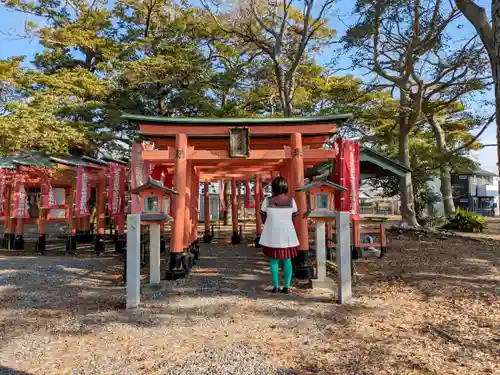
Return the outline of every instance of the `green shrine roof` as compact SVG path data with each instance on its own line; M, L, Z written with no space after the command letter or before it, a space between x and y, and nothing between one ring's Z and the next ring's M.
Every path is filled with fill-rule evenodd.
M314 180L310 183L309 183L302 187L296 189L296 191L300 192L309 190L315 187L324 186L326 186L332 188L336 190L345 191L347 191L347 188L330 181L325 178L321 178L321 179Z
M178 194L177 190L173 188L168 188L158 181L155 180L150 176L149 175L148 182L132 190L131 191L132 194L137 194L142 192L147 189L151 188L160 190L161 192L166 193Z
M348 120L354 116L349 113L343 114L325 116L305 117L272 117L246 118L224 118L192 117L172 117L150 116L146 116L130 114L122 114L122 119L140 123L156 124L161 125L161 124L190 125L202 125L223 126L231 124L263 125L293 125L316 124L324 124Z
M95 159L88 156L82 155L57 156L37 151L29 151L21 150L15 154L4 157L0 157L0 168L10 169L14 169L18 166L22 166L31 167L38 166L50 168L55 168L57 164L62 164L74 167L83 166L87 166L92 164L107 165L111 162L116 162L124 164L127 164L126 161L109 158L104 159Z
M372 174L378 177L393 176L402 177L407 173L411 172L412 170L400 163L377 152L367 147L360 147L360 173L365 174ZM305 177L311 177L324 174L331 175L333 172L333 163L329 161L315 165L305 171Z

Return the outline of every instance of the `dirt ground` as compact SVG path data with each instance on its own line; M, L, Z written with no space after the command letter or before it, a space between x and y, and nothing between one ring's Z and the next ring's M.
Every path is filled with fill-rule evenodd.
M113 256L98 258L92 256L28 257L8 255L0 256L0 374L187 374L186 366L208 366L196 360L200 351L213 350L241 353L241 348L248 348L259 361L268 361L273 374L283 373L331 375L392 374L396 375L500 374L500 243L495 240L413 234L389 235L388 255L381 260L359 261L356 266L357 280L354 290L355 300L344 306L335 305L335 294L326 290L295 289L293 295L272 294L265 290L270 286L267 261L257 249L245 246L233 247L227 244L202 246L202 260L187 279L144 290L141 310L133 312L123 310L124 289L119 280L121 262ZM210 368L212 373L235 373L223 370L221 364ZM249 369L247 374L260 373Z

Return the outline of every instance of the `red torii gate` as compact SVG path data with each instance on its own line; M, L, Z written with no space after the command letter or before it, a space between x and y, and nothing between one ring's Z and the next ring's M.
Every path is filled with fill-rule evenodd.
M198 235L197 231L199 184L224 180L232 180L232 200L236 199L236 180L254 178L258 181L271 178L277 172L286 178L290 185L289 192L295 196L299 212L295 224L300 243L300 249L306 252L309 248L307 219L303 216L307 210L305 193L294 190L304 185L304 169L335 158L336 150L323 147L336 132L337 124L351 118L351 114L328 116L292 118L186 118L152 117L124 114L122 118L139 125L140 136L150 142L143 147L140 157L143 161L165 166L174 175L173 182L178 194L174 199L173 212L174 222L172 226L170 272L180 267L182 254L193 246L197 246ZM238 208L233 203L233 243L238 242L238 218L234 210ZM256 194L256 214L260 208L260 194ZM136 169L137 157L132 156L132 172ZM261 230L260 216L257 214L257 235Z

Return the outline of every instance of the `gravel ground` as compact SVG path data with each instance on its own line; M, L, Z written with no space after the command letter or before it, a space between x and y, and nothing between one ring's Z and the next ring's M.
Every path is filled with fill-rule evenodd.
M269 294L269 275L267 261L256 249L222 244L202 247L202 259L188 279L163 284L156 288L144 288L140 311L123 311L124 290L115 277L121 272L119 261L112 257L38 257L0 256L0 373L37 374L121 374L186 375L190 374L329 375L361 375L500 374L499 337L500 305L495 286L500 280L498 244L460 239L417 238L400 236L391 239L388 256L382 261L361 262L357 267L359 281L354 290L357 299L345 306L335 305L330 291L293 289L293 295Z

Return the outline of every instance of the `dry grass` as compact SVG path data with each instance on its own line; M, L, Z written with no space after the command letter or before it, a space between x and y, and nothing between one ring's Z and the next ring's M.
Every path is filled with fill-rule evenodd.
M499 242L455 237L446 239L409 234L391 237L387 257L381 260L361 262L357 264L358 280L354 290L356 299L345 306L334 305L332 292L323 291L296 290L293 296L275 295L262 291L269 283L267 262L255 249L222 245L202 249L202 261L188 280L145 291L141 310L133 313L117 309L123 301L123 292L111 275L119 273L116 259L101 259L98 264L62 264L58 258L38 258L36 273L32 278L23 279L15 273L28 271L34 265L19 257L0 260L0 334L3 338L0 348L0 364L34 374L164 374L168 366L191 361L197 366L192 353L206 348L225 350L240 345L263 355L278 368L292 370L301 375L331 375L392 374L397 375L500 374L500 297ZM58 288L42 273L47 270L61 273ZM38 302L34 307L22 307L26 300ZM43 295L45 299L35 299L34 295Z

